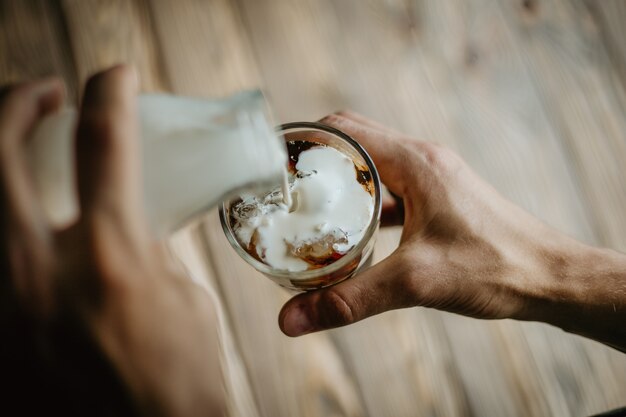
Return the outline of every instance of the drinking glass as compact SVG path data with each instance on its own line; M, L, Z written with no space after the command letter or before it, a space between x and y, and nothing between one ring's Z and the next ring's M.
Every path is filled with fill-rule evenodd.
M324 124L311 122L295 122L281 125L277 129L278 134L284 138L285 142L294 141L316 142L336 149L351 158L361 175L369 175L373 186L373 194L374 206L373 213L362 239L337 261L322 267L295 272L273 268L250 255L238 241L235 234L230 213L231 204L235 204L238 200L225 201L220 208L219 213L222 226L228 240L237 253L249 264L279 285L286 288L297 291L305 291L317 289L332 285L351 277L362 268L369 265L377 232L379 228L381 208L381 187L378 173L372 160L363 147L345 133Z

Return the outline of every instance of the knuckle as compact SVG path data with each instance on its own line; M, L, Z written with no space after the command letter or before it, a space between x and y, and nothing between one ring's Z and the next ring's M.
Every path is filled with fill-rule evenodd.
M107 70L99 72L91 76L87 81L85 88L85 97L94 96L98 97L109 94L111 88L119 86L127 87L133 76L130 67L123 65L118 65Z
M402 301L405 307L410 306L418 305L430 307L437 303L437 299L441 292L442 285L448 285L451 283L447 280L448 270L437 247L429 245L420 245L419 250L406 250L398 254L399 260L398 265L400 289L396 289L399 293L401 291L406 295Z
M340 126L344 124L345 124L345 111L340 111L328 115L321 119L320 122L327 125L332 126Z
M430 165L440 172L452 172L458 169L461 161L457 154L447 147L440 144L429 142L422 142L418 144L420 151Z
M106 71L109 76L113 82L126 82L131 80L133 76L133 72L130 66L122 64L113 67Z
M119 77L118 72L113 69L106 71L101 71L94 74L89 77L86 83L85 91L90 91L99 90L110 82L114 81Z
M419 148L422 153L428 160L434 164L439 162L441 159L445 158L446 151L443 146L436 143L430 142L422 142L418 144Z
M343 109L334 113L335 116L342 118L349 118L354 116L355 114L356 113L348 109Z
M113 232L113 228L102 225L94 224L84 229L83 235L83 246L77 250L84 252L82 258L86 260L87 268L96 279L97 285L107 294L121 294L128 293L134 286L147 269L139 260L135 249L123 237Z
M85 83L84 92L84 101L86 101L104 84L106 78L103 73L97 73L90 76Z
M108 239L104 238L101 233L97 233L97 226L92 226L92 230L85 236L86 240L86 250L90 264L94 271L96 271L98 276L114 277L120 275L120 264L116 260L114 254L111 250Z
M83 114L79 128L78 135L83 138L88 138L89 146L94 147L101 151L105 151L119 142L120 134L120 111L113 109L105 109L98 112L87 112Z
M320 314L320 320L322 325L326 328L346 325L355 322L355 317L353 308L343 295L333 288L330 288L325 291L322 294L319 301L318 311Z

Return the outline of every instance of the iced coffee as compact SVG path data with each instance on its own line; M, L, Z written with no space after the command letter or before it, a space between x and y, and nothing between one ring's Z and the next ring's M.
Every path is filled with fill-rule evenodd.
M233 245L250 264L283 286L299 290L321 288L338 282L354 274L370 255L380 213L380 186L374 165L363 149L349 137L331 128L317 124L302 123L282 126L289 157L285 185L259 194L243 194L224 205L221 215L226 233Z

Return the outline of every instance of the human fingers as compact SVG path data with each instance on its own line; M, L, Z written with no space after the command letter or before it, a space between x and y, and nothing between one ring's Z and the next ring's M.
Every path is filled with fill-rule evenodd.
M36 122L44 115L58 108L62 102L64 94L62 81L51 78L4 88L0 94L0 232L4 236L0 248L0 269L3 290L5 308L13 291L29 305L41 312L46 311L50 305L48 293L47 267L51 260L47 224L43 216L32 184L24 150L25 143Z
M348 325L384 311L406 307L413 305L413 300L407 291L405 283L411 275L411 266L403 261L403 257L397 251L386 259L354 277L333 286L315 291L300 294L288 301L283 307L279 315L279 326L286 335L294 337L322 330Z
M34 124L41 116L57 109L62 103L64 96L64 86L62 81L55 77L44 78L44 79L0 87L0 124L3 138L17 138L12 141L17 141L30 131Z
M375 130L377 130L381 133L389 135L404 136L402 133L392 128L358 113L351 110L342 110L335 113L337 115L346 118Z
M143 227L141 190L140 183L140 145L136 106L136 99L138 84L136 73L131 67L120 65L94 75L88 80L85 90L77 133L76 150L79 199L82 220L95 227L115 225L138 236L144 233Z
M383 182L396 195L403 196L406 188L407 184L404 166L406 164L405 137L397 136L373 128L345 117L341 114L331 114L320 120L320 122L337 129L352 137L364 147L374 162Z
M10 223L20 228L24 231L28 229L33 232L41 233L44 223L39 213L34 191L24 153L24 145L36 122L44 115L57 109L63 101L64 91L62 82L54 77L44 80L25 83L3 89L0 98L0 196L5 219L10 218Z

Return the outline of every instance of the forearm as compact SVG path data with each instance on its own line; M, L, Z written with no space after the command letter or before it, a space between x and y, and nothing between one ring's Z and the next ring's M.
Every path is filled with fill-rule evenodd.
M546 272L543 288L531 297L525 310L523 319L541 321L557 326L569 332L575 333L601 342L626 352L626 255L607 249L592 248L578 243L570 242L558 248L544 250L541 256Z

